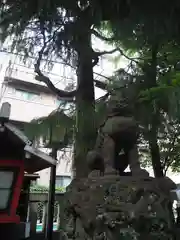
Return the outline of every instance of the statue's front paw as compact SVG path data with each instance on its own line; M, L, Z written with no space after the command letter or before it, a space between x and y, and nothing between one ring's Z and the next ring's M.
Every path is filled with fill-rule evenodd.
M107 167L106 167L104 175L117 175L117 170L109 166Z
M101 175L99 170L93 170L93 171L89 173L88 177L90 178L94 178L102 176Z

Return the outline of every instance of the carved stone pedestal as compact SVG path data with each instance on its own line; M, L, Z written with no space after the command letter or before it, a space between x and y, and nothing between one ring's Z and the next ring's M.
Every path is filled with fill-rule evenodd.
M138 177L103 176L105 177L92 178L77 180L73 181L67 190L66 197L66 226L69 238L67 239L86 240L102 240L139 239L144 240L167 239L171 239L171 219L169 191L175 187L174 183L169 178L157 179L159 180L150 177L136 178Z

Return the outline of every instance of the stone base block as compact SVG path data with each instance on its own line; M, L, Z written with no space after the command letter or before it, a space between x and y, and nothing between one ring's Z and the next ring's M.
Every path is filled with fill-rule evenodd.
M111 175L113 176L97 177L92 177L87 179L73 180L65 195L66 203L66 217L67 221L66 225L69 238L86 240L90 239L99 240L140 239L144 240L153 239L172 239L171 228L172 230L172 220L170 194L170 190L176 188L176 185L168 178L157 179L150 177L141 177L125 176L123 177Z

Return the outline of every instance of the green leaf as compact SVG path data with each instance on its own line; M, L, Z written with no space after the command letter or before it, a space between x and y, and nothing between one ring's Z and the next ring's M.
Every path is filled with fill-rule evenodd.
M58 109L54 111L46 117L42 117L37 119L32 120L29 125L26 126L25 131L28 137L32 139L37 139L41 137L46 140L51 142L57 145L59 143L62 148L63 145L63 149L66 145L72 143L73 133L74 120L73 118L66 115L63 111Z

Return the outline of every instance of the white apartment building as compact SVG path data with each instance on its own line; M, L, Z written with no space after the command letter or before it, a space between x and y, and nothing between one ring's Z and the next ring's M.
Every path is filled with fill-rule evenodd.
M15 65L11 68L7 68L7 64L4 63L0 65L0 76L1 92L0 90L1 95L0 99L2 105L3 102L9 102L11 105L11 111L10 120L16 125L21 128L24 122L30 122L32 119L48 115L59 106L59 101L57 97L44 85L35 80L35 74L27 68L20 67ZM71 162L70 155L66 157L59 152L58 154L57 177L56 183L58 187L65 187L70 183L71 179ZM38 172L41 177L37 180L40 185L48 186L49 182L50 173L50 169L46 169L40 172ZM45 149L41 149L47 152L50 150Z

